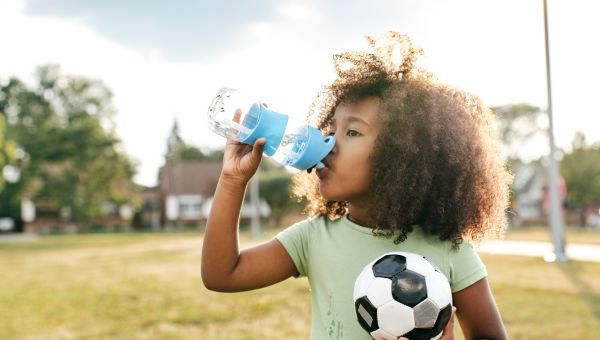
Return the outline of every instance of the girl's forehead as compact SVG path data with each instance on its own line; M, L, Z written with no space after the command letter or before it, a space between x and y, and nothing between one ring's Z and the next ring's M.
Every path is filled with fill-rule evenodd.
M346 123L355 122L365 124L371 126L377 125L379 119L378 114L379 112L380 102L378 98L369 97L358 101L349 103L345 102L338 105L335 110L331 120L331 124L334 125L338 122Z

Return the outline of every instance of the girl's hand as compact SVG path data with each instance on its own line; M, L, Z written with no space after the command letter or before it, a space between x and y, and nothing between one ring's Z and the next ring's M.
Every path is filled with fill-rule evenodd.
M266 138L259 138L253 145L249 145L238 142L228 138L225 149L223 161L222 176L230 180L238 182L244 185L247 183L256 172L261 161L264 144L266 143Z
M266 138L260 138L255 141L254 145L247 145L228 138L224 153L222 173L222 176L228 180L234 181L239 183L245 185L256 172L260 163L262 157L263 147L266 142ZM241 113L237 112L234 117L234 121L239 123Z
M454 321L455 317L456 307L452 306L452 313L450 318L448 322L443 331L443 334L440 340L453 340L454 338Z

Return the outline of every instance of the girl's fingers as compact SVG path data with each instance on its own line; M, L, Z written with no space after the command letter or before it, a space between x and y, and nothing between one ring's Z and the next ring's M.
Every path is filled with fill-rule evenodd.
M263 136L262 138L257 139L252 149L253 157L258 158L262 157L262 155L265 143L266 143L266 140Z
M240 109L237 109L234 114L233 121L234 122L239 124L240 122L241 115L242 113ZM235 136L239 137L239 131L233 127L229 127L231 128L228 131L228 136ZM232 137L229 137L227 138L228 142L232 141Z
M447 325L445 327L443 331L443 335L441 339L442 340L450 340L454 339L454 324L456 308L455 306L452 306L452 313Z

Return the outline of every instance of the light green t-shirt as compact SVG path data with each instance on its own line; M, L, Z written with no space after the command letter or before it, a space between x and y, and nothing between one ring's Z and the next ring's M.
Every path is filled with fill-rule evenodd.
M403 251L416 253L424 256L438 267L449 280L452 292L460 291L487 276L485 267L471 244L464 242L458 250L453 250L451 242L439 240L437 236L425 235L417 226L404 242L395 245L392 238L375 237L370 229L357 225L345 216L333 222L324 217L305 220L293 225L279 233L276 237L282 244L292 259L301 277L306 276L310 282L312 301L312 316L311 339L370 339L369 334L362 329L357 321L354 309L353 292L355 280L365 265L386 252Z

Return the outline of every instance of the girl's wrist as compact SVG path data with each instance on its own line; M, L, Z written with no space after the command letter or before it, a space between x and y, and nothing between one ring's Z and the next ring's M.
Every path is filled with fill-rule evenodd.
M222 173L221 173L219 181L224 185L230 187L235 187L239 188L240 187L245 189L249 181L249 179L242 178L238 176L234 176Z

